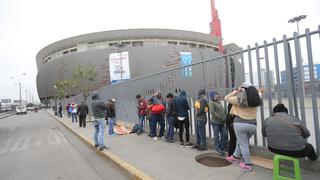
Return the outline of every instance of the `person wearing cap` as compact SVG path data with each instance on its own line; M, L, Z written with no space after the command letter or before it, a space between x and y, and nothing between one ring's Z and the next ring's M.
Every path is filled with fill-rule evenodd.
M197 149L201 151L205 151L207 150L206 139L206 128L205 128L207 121L208 99L207 101L206 95L206 91L205 89L201 89L198 93L198 99L195 104L195 108L196 128L196 144L191 148L196 149Z
M267 138L268 148L270 151L275 153L293 157L308 157L311 161L315 161L318 158L313 146L305 140L311 135L309 131L297 117L290 116L286 107L282 104L278 104L273 108L273 112L272 116L263 121L262 126L262 132L263 136Z
M226 143L226 135L225 118L226 120L225 110L220 102L219 94L215 91L210 91L209 94L210 101L209 102L209 108L211 116L210 122L212 126L214 134L214 144L213 142L216 151L221 155L225 155L224 150Z
M261 103L261 98L263 89L257 90L252 84L248 83L243 83L240 87L232 92L225 96L224 100L233 105L229 113L235 115L234 122L234 128L237 140L236 147L234 154L225 158L230 162L235 163L239 163L241 168L248 171L252 171L252 165L250 157L249 144L249 140L256 131L257 125L256 127L257 122L256 119L258 107ZM241 162L240 159L241 155L242 155L244 162Z
M95 129L94 133L93 137L94 136L95 147L99 148L100 150L107 149L109 148L104 144L104 139L105 121L105 113L107 109L107 107L105 103L101 101L99 95L97 94L93 94L92 97L92 102L91 107L94 118L93 123Z
M109 128L108 129L108 133L110 136L114 136L116 135L113 128L114 128L115 122L115 115L116 115L114 103L115 103L115 99L112 98L111 100L110 98L107 104L107 108L106 112L107 110L108 124Z

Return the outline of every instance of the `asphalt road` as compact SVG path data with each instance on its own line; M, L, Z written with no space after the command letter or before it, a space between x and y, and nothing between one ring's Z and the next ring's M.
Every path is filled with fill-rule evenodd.
M124 179L129 179L126 175L111 162L109 162L99 156L95 152L82 142L74 135L53 119L44 111L40 111L36 113L31 112L26 115L15 115L0 120L0 180L24 180L28 179L37 180L60 180L64 179L69 180L75 179L80 180L86 180L115 179L119 180Z

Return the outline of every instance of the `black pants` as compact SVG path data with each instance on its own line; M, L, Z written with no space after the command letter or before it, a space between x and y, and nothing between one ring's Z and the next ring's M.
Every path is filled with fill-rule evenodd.
M189 129L190 123L189 125L189 120L190 119L186 118L182 121L178 120L179 130L179 136L180 142L184 142L183 137L184 127L186 131L186 142L189 142L190 138L190 133Z
M306 143L306 147L304 149L296 151L290 151L278 149L273 148L269 147L268 147L270 151L279 154L294 157L303 157L307 156L309 159L313 161L317 159L317 156L315 151L312 145L308 143Z
M59 110L59 117L62 117L62 110Z
M234 153L236 146L236 141L237 139L235 133L234 128L232 124L227 124L227 126L229 134L229 143L228 152L228 156L230 156Z
M86 115L82 116L79 116L79 126L81 127L83 127L81 126L86 127Z

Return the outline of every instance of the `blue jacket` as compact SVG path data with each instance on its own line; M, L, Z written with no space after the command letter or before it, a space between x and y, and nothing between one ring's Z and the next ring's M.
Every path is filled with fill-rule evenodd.
M184 117L189 118L188 114L188 110L190 110L190 108L186 97L186 93L185 91L181 91L180 94L180 96L176 98L176 111L177 117Z

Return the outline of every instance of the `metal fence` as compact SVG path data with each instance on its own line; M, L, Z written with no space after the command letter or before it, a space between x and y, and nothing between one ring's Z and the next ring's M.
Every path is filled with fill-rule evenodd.
M261 44L256 43L255 46L249 46L245 49L234 51L230 51L221 56L206 60L190 65L159 72L115 85L110 85L97 90L103 99L116 98L116 103L117 119L129 122L138 122L135 95L140 94L146 98L152 97L156 90L160 90L164 96L170 92L178 95L181 90L187 91L190 107L197 97L198 90L205 88L206 90L213 89L219 92L222 97L233 89L238 87L244 81L250 82L257 87L266 89L263 99L263 103L260 107L257 118L257 132L250 143L261 146L266 146L266 142L261 133L261 124L264 119L270 116L274 105L278 103L284 103L288 108L289 114L298 117L307 126L311 133L311 137L308 139L310 143L317 147L318 154L320 147L319 117L319 110L318 106L320 97L320 63L320 25L317 30L311 32L307 28L304 34L300 34L294 33L293 37L286 37L285 34L281 40L274 39L270 42L265 41ZM191 111L191 133L195 134L195 123L193 107ZM207 125L207 137L213 137L212 129L209 123ZM81 96L72 97L72 101L80 102ZM187 70L189 74L187 76L183 75Z

